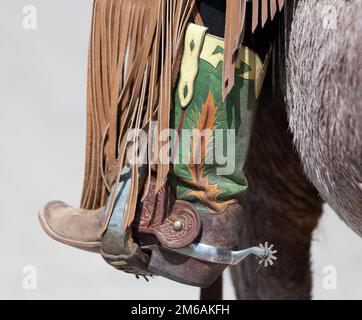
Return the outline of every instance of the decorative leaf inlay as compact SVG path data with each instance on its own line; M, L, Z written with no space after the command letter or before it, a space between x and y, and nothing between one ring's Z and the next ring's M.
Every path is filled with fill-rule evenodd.
M235 201L217 202L216 197L225 191L219 188L217 184L212 184L209 182L207 173L203 172L205 165L206 156L209 150L207 149L213 139L213 132L217 127L216 121L217 119L217 108L214 101L213 96L211 91L209 91L206 101L202 107L202 112L197 112L198 122L196 128L197 128L191 138L191 160L188 166L189 171L192 177L191 180L187 179L183 179L185 183L190 185L196 190L188 191L186 194L190 196L194 196L198 198L202 204L217 212L224 210L228 204Z

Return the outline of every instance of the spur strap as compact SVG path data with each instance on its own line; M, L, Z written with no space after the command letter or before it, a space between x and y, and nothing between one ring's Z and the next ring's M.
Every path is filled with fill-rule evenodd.
M140 234L146 234L155 236L161 245L167 248L180 248L185 247L193 243L198 236L201 230L201 220L199 215L194 208L192 204L184 201L175 201L174 194L167 182L157 193L155 179L151 179L151 185L148 189L147 195L141 204L140 214L136 221L136 232Z

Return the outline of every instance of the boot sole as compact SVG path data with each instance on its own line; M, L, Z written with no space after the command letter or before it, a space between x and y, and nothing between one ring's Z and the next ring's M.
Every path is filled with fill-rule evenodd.
M61 236L51 229L47 222L46 221L44 214L44 209L40 209L38 213L38 218L41 225L46 234L53 239L64 244L83 250L85 250L91 252L99 253L100 251L100 241L94 242L86 242L70 240Z

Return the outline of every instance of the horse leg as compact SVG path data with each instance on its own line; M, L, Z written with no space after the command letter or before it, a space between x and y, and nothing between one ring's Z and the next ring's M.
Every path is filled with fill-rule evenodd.
M362 2L358 0L344 1L337 0L319 1L300 0L294 2L294 6L290 5L287 13L288 31L286 76L287 88L288 113L290 128L294 137L294 143L300 155L304 170L319 192L321 196L335 211L349 227L362 237L362 55L362 43L360 37L362 29Z
M249 183L249 187L243 200L242 223L241 238L243 247L249 247L264 241L274 244L277 251L278 259L273 267L267 268L262 267L258 270L258 262L249 257L239 265L231 269L232 276L238 299L310 299L311 290L310 251L312 232L317 225L322 209L322 204L315 189L307 180L302 170L298 156L295 152L292 143L292 137L288 131L286 111L280 94L271 106L264 110L260 110L257 115L245 170Z

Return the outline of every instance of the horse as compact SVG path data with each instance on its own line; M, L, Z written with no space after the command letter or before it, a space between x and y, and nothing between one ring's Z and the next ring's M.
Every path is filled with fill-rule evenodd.
M322 213L322 204L327 203L347 226L362 237L362 60L361 56L362 46L358 36L362 29L362 4L359 0L343 1L336 0L324 1L292 0L286 3L284 43L281 72L282 78L280 89L269 108L258 112L247 162L246 171L250 185L245 199L241 235L246 244L252 243L267 235L279 250L278 263L273 271L263 269L256 273L251 260L230 269L238 299L310 299L312 286L310 251L313 231L317 226Z

